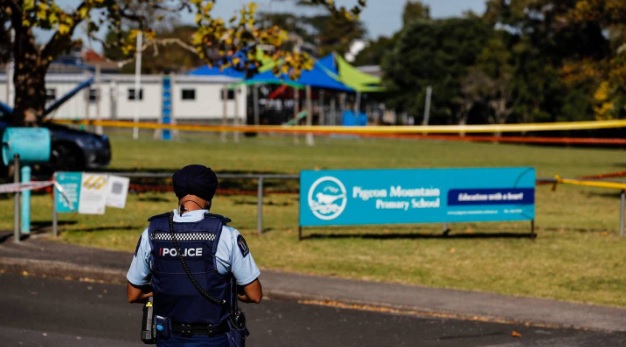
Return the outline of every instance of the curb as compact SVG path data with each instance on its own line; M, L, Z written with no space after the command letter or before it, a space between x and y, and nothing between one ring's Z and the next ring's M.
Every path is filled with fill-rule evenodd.
M55 278L69 280L75 280L89 282L95 282L115 284L126 284L126 271L89 266L83 266L71 263L59 261L41 260L17 258L0 257L0 272L5 273L5 272L30 276L37 276Z

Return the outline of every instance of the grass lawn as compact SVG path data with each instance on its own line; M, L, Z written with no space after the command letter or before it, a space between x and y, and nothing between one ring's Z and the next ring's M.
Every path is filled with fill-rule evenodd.
M536 240L527 238L530 223L458 223L449 225L453 232L447 237L442 236L442 225L398 225L305 229L306 240L298 241L298 196L294 193L271 193L297 187L297 181L268 181L268 194L264 201L264 234L258 235L256 229L256 195L217 195L213 211L233 218L232 224L245 235L260 268L387 282L414 284L435 287L465 289L626 307L626 270L625 238L619 235L620 191L560 184L554 192L549 185L538 185L536 192ZM315 146L307 146L302 137L278 136L241 137L239 143L221 141L218 134L181 134L179 140L164 142L152 140L152 133L141 133L139 140L133 140L129 132L112 133L113 161L108 169L115 171L135 171L172 172L183 165L197 163L208 165L219 173L296 173L304 169L490 167L531 166L536 168L538 178L552 178L556 173L564 177L575 177L621 171L626 167L625 151L620 149L599 149L430 141L328 137L316 138ZM176 202L173 193L149 192L129 195L126 209L107 208L106 215L63 214L59 216L62 241L85 245L132 251L148 217L175 208ZM52 200L48 194L35 194L32 201L33 225L50 225ZM13 220L13 199L5 194L0 201L1 211L0 227L11 231ZM234 185L254 191L256 182L233 183L223 179L224 185Z

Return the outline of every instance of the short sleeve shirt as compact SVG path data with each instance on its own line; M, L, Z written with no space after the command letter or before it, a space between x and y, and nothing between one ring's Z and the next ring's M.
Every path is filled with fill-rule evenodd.
M217 270L221 274L226 274L232 272L238 285L244 286L252 282L259 277L260 271L246 245L239 231L229 226L223 226L222 232L219 240L216 255ZM148 227L142 233L141 237L137 245L132 262L127 273L127 280L132 284L136 286L149 285L151 277L150 259L151 253L151 245L149 241ZM174 222L196 222L203 219L208 210L197 210L184 212L182 216L178 214L178 210L174 210Z

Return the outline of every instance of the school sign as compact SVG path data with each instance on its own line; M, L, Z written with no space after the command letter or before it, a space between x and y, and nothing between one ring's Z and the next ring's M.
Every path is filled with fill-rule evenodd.
M527 167L509 168L418 169L345 170L301 171L300 176L300 226L314 226L415 223L442 223L484 221L514 221L535 220L535 169Z

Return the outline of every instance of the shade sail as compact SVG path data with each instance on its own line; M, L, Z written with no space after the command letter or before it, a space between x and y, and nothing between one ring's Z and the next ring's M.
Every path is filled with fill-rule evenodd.
M328 89L332 90L348 92L354 92L354 89L342 83L329 74L327 70L316 61L312 69L310 70L303 70L299 78L295 81L291 80L287 74L282 74L276 77L271 70L258 74L253 77L246 80L245 84L261 84L265 83L284 84L294 83L298 85L306 86L310 86L314 88Z
M278 76L274 75L272 70L273 62L269 59L264 59L264 65L258 69L261 72L250 78L245 78L245 73L241 71L236 70L231 67L225 68L203 66L189 72L190 75L218 76L225 76L245 80L240 82L247 85L256 84L281 84L299 88L306 86L317 88L346 92L376 92L384 90L380 85L381 81L379 77L365 73L352 66L337 54L333 53L315 61L313 68L310 70L303 70L300 76L297 80L291 80L287 74L282 74Z
M336 78L344 84L359 92L378 92L383 90L380 77L374 76L363 72L351 65L340 56L335 53L332 53L318 60L321 65L330 72L336 75Z

